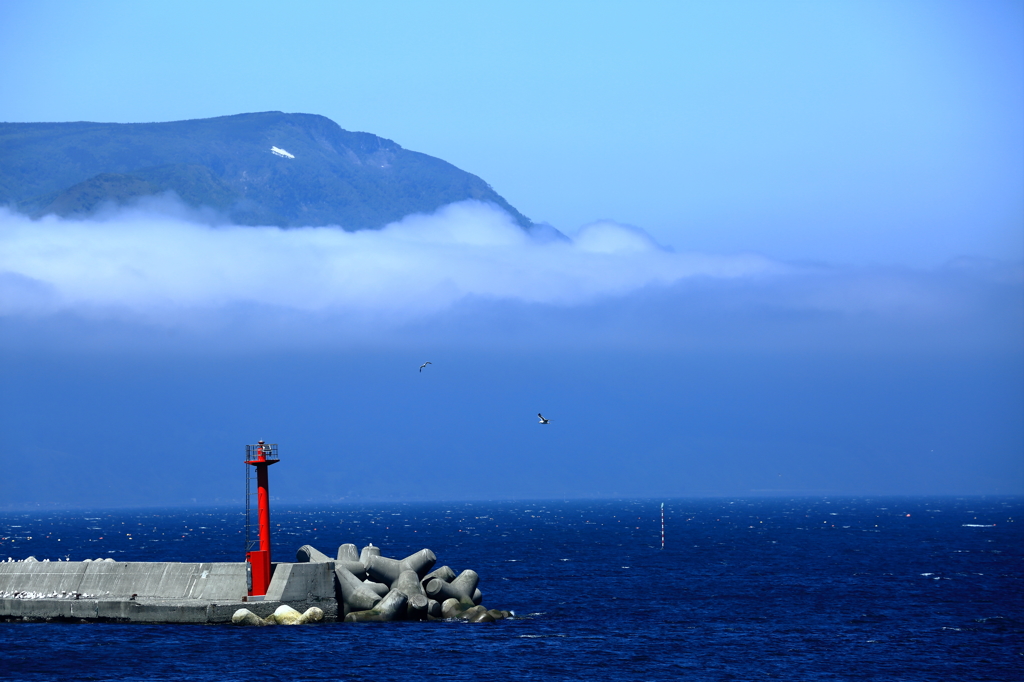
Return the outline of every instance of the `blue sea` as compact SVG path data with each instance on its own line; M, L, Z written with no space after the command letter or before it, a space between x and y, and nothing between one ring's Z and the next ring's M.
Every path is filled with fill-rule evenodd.
M442 565L478 571L487 607L514 610L517 618L490 624L452 622L313 625L248 629L231 626L27 623L0 623L0 677L4 680L475 680L818 680L927 681L1024 679L1024 501L1020 498L707 499L384 504L307 507L272 506L274 560L291 561L298 546L308 543L331 555L344 542L379 545L385 555L400 558L427 546ZM0 513L0 558L226 561L243 559L243 516L237 508ZM665 502L665 547L661 548L660 503Z

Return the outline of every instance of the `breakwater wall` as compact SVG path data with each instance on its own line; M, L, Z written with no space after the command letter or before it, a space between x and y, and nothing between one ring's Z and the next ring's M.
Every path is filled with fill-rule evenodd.
M327 568L310 564L296 569L293 565L279 564L267 595L262 599L248 597L247 562L201 563L154 562L118 562L110 559L78 562L35 561L35 560L0 562L0 620L57 621L99 621L165 623L228 623L239 608L246 607L265 619L284 604L302 612L314 606L322 610L324 619L337 619L337 610L333 577Z

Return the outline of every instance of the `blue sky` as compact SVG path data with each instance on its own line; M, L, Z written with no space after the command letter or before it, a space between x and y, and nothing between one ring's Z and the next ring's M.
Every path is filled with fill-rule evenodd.
M0 121L163 121L270 110L324 114L346 129L372 132L476 173L531 219L548 222L576 239L572 245L533 244L484 206L461 206L355 239L329 232L213 229L181 208L154 202L86 225L2 215L0 337L5 439L19 461L2 490L9 504L130 504L237 498L235 449L259 436L280 441L294 473L276 467L284 499L795 494L1024 493L1024 6L1016 2L428 3L11 3L0 4ZM286 285L269 289L248 279L236 254L278 259ZM180 449L191 473L168 474L162 463ZM540 409L553 423L543 431L533 416Z
M0 121L161 121L270 110L321 113L348 130L367 130L480 175L526 215L569 232L592 220L609 219L642 227L677 248L723 252L754 250L771 256L836 262L935 265L956 256L1024 257L1020 226L1024 218L1024 56L1024 11L1019 2L755 2L367 3L343 2L236 3L14 2L0 8L0 70L8 95L0 100Z

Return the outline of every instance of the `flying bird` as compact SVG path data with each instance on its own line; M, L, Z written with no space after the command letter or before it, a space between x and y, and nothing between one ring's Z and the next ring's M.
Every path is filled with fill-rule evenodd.
M542 424L548 424L550 420L543 417L541 413L538 413L537 417L538 416L540 420L539 423Z
M433 363L431 362L427 361L429 362L424 362L419 368L419 372L422 372L423 368Z

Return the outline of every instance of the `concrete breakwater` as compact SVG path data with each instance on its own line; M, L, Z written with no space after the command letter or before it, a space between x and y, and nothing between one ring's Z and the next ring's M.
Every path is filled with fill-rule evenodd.
M110 559L77 561L0 561L0 621L28 621L186 623L293 624L311 622L461 619L476 622L490 622L512 614L483 607L476 572L469 570L457 574L447 566L431 571L437 557L427 548L400 560L381 556L380 549L371 545L358 552L353 544L341 545L334 560L308 545L298 549L296 563L275 563L266 596L247 596L250 578L247 562L197 563L159 562L121 562Z
M337 609L329 574L318 582L315 576L305 576L315 589L302 591L301 599L293 598L299 587L287 579L275 587L279 598L253 602L247 595L247 564L243 562L220 563L122 562L110 560L51 562L30 560L0 562L0 620L88 622L95 621L157 623L227 623L239 607L248 606L264 617L270 616L283 602L303 612L313 605L336 617ZM330 586L331 590L319 590L314 586L319 582Z

